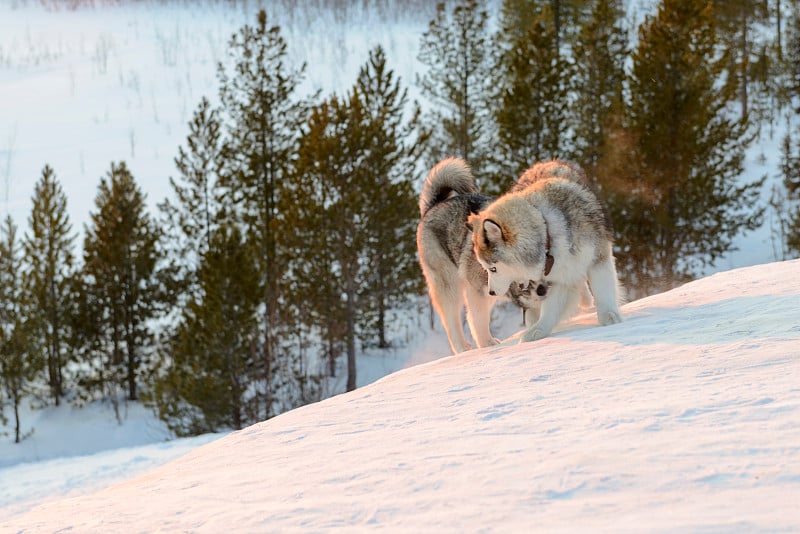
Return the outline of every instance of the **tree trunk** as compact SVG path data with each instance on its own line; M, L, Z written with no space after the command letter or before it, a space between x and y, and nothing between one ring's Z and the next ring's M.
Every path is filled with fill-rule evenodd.
M379 296L378 311L378 330L379 342L378 344L379 348L384 349L389 347L386 337L386 327L385 323L386 307L385 300L383 296Z
M748 71L749 63L748 40L748 23L746 11L746 7L742 6L741 17L741 31L740 44L742 57L741 66L741 80L740 97L742 113L743 117L747 116L748 110Z
M328 347L328 355L329 377L335 377L336 373L336 354L334 348L334 342L330 333L329 332Z
M21 437L21 431L20 433L21 426L20 422L19 409L20 399L19 395L15 394L14 397L14 405L15 427L15 443L20 443Z
M354 299L355 297L355 286L352 273L347 273L346 290L347 301L346 310L346 333L348 374L347 385L347 392L356 389L356 363L355 340L355 316L356 312Z

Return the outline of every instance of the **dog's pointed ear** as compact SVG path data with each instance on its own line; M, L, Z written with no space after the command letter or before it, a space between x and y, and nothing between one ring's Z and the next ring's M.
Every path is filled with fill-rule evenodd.
M486 240L489 242L497 242L505 239L502 227L494 221L490 219L486 219L483 223L483 227Z

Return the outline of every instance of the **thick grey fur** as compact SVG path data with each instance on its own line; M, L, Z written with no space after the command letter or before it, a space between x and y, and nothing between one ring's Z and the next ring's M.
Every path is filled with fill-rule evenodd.
M469 216L478 213L493 201L493 197L481 194L476 187L475 180L467 163L459 158L446 158L432 168L424 182L419 202L421 219L417 232L417 244L420 263L425 276L432 302L444 325L453 354L472 348L465 338L460 313L466 304L468 321L473 338L480 348L499 342L491 336L489 326L491 309L497 298L487 293L487 273L476 260L472 245L471 233L466 223Z
M561 319L572 312L581 298L588 278L597 306L598 319L602 325L620 322L622 318L619 308L619 290L612 249L613 234L607 213L603 205L586 185L582 172L572 163L551 161L536 164L523 174L513 189L469 219L473 229L473 244L476 256L483 267L492 271L488 276L489 292L502 293L516 286L537 287L537 293L529 298L539 301L539 318L522 334L521 341L530 341L547 336ZM545 274L548 253L554 258L552 269ZM550 235L550 250L545 246Z

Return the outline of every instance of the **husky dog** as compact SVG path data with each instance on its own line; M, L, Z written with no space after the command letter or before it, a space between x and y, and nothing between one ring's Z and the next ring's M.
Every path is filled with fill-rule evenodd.
M583 294L587 278L594 295L599 323L605 325L617 323L623 319L619 308L619 288L612 247L612 231L607 213L594 194L583 184L580 170L573 164L557 161L534 164L524 173L512 189L479 212L469 216L468 223L471 228L474 252L478 262L488 273L489 295L503 295L513 287L526 291L525 297L540 301L539 318L522 333L521 341L532 341L548 336L561 319L573 313Z
M454 354L472 348L465 338L460 313L466 302L468 323L474 340L480 348L499 343L490 333L490 314L495 301L506 296L506 291L493 295L488 293L487 274L475 258L469 231L466 224L468 217L479 212L492 202L494 198L478 192L472 172L464 160L457 158L446 158L432 168L424 182L419 202L421 220L417 230L417 243L419 259L433 305L441 319ZM513 299L517 296L513 291L507 296Z

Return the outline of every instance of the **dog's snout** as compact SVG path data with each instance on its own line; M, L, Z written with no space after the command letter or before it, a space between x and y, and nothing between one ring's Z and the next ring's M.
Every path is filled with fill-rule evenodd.
M496 292L493 290L489 290L489 295L492 296L496 296Z
M545 296L547 292L547 286L543 284L539 284L537 288L536 289L536 294L541 297Z

